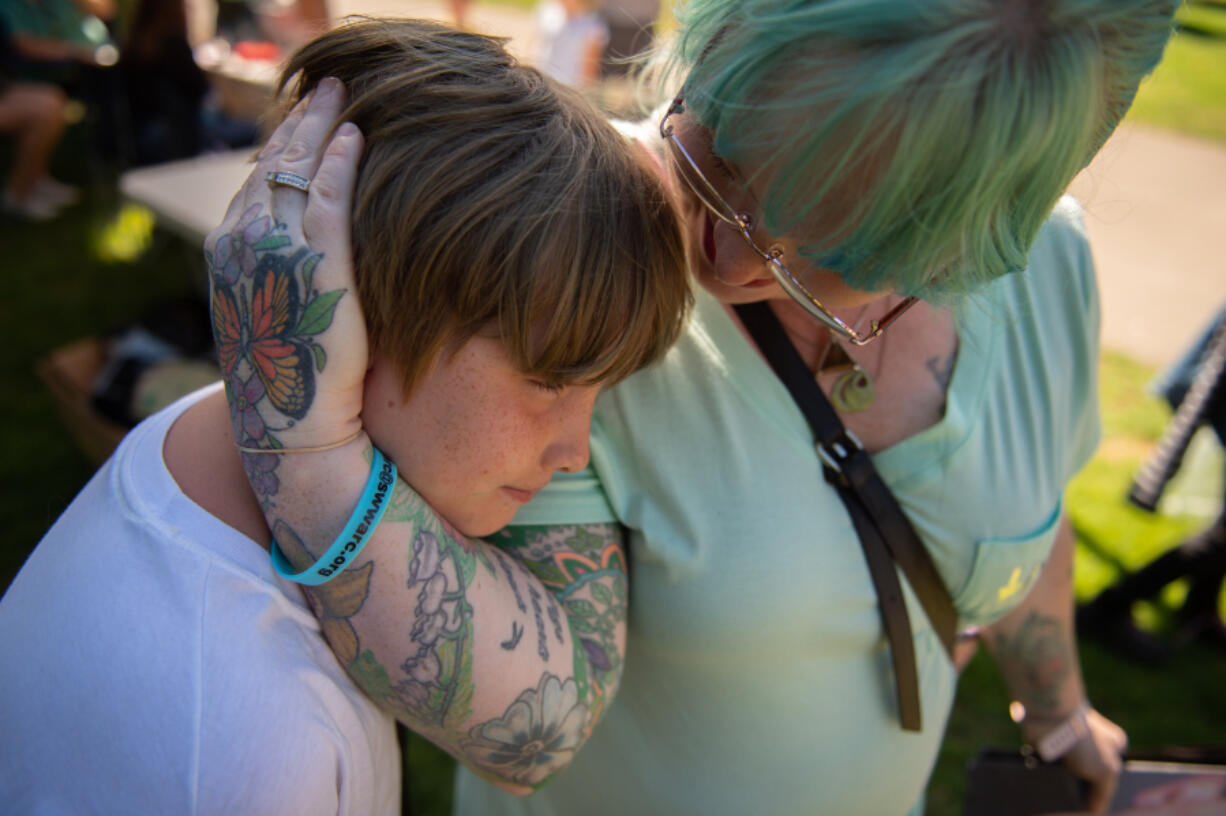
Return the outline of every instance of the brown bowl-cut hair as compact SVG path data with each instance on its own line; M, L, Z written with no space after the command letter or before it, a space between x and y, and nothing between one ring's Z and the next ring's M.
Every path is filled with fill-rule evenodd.
M337 77L347 89L348 105L340 117L359 126L366 141L356 186L351 228L357 286L373 347L401 371L406 395L441 351L455 348L479 332L494 331L505 341L513 361L526 373L560 385L614 382L659 358L678 336L691 300L679 223L667 194L637 150L579 95L515 61L499 40L425 21L359 18L321 36L295 53L282 75L281 88L292 87L291 102L307 94L326 76Z

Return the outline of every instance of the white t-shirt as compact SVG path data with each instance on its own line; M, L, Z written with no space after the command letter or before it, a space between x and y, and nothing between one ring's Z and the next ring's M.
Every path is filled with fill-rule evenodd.
M172 424L189 406L218 387L213 386L182 399L134 429L41 541L0 603L0 808L7 814L353 814L399 814L400 759L393 723L352 684L331 652L297 587L274 576L266 550L197 506L181 492L162 461L163 440Z

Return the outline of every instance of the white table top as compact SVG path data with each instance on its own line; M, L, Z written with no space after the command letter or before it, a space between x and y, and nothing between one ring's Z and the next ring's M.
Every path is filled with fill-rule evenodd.
M251 147L227 153L209 154L189 159L131 170L121 175L120 188L125 197L150 208L156 215L161 224L175 231L191 242L201 244L209 231L221 222L230 201L254 167L249 161L257 148Z

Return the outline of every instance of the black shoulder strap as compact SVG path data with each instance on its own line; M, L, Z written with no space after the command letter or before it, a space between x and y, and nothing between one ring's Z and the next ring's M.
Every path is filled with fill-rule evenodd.
M895 564L902 568L946 651L952 659L957 627L957 611L931 557L859 441L846 430L766 302L734 306L741 320L805 416L815 436L817 451L824 463L826 478L837 488L858 533L878 599L883 626L890 644L895 673L900 719L905 730L921 730L920 701L911 626Z

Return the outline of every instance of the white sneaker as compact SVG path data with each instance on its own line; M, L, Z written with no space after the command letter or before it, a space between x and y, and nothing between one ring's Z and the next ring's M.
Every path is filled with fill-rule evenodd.
M36 194L32 194L25 199L17 199L11 192L6 190L0 198L0 205L6 211L27 220L40 222L52 220L60 214L60 208Z
M38 180L35 184L33 196L54 206L69 206L77 203L80 199L80 188L62 183L48 175Z

